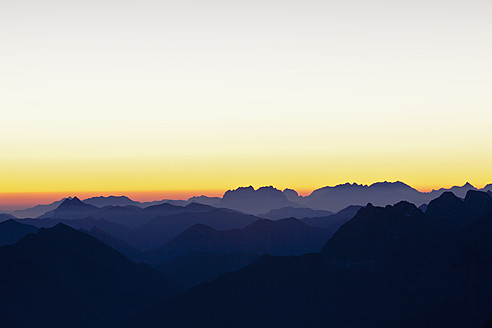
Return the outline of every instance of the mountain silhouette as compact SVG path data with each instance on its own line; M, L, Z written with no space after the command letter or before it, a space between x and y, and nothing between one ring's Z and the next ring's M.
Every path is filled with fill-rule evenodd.
M487 193L473 190L469 190L466 195L464 200L456 196L450 192L445 192L439 197L431 201L427 206L426 215L434 220L439 224L453 227L457 229L461 229L468 226L482 215L492 210L492 199Z
M161 274L144 265L135 264L110 247L93 237L62 224L49 229L41 228L37 234L29 234L18 243L0 248L0 287L2 291L0 298L0 324L4 327L110 327L118 325L124 315L149 305L156 301L175 294L180 290L176 285Z
M446 192L450 192L460 198L464 198L467 192L471 190L479 191L478 190L477 188L476 188L468 182L467 182L462 186L454 186L448 189L444 188L442 188L438 190L434 190L429 193L429 195L432 199L438 197L443 193ZM486 191L485 187L482 191Z
M125 236L129 234L131 230L128 227L102 219L95 219L91 217L80 219L56 219L52 218L36 219L19 219L18 221L22 223L31 225L40 228L50 228L55 226L60 223L71 227L77 230L82 229L86 231L89 231L96 227L114 236Z
M401 182L381 182L375 183L369 186L349 183L332 187L325 187L314 191L308 196L303 198L301 204L312 208L338 211L351 205L364 205L368 203L381 206L390 204L394 204L402 200L406 200L421 205L427 197L415 189Z
M21 238L30 233L34 233L38 230L35 226L20 223L12 219L10 219L0 223L0 246L10 245L18 242Z
M5 221L14 219L15 221L16 217L10 214L6 213L0 213L0 222L4 222Z
M41 205L37 205L33 207L14 211L11 213L17 218L33 218L38 217L46 213L54 210L63 202L68 198L63 198L63 199L53 202L49 204Z
M114 206L128 206L132 205L134 206L138 206L142 203L135 201L134 201L129 198L125 196L99 196L97 197L93 197L85 199L82 201L86 204L92 205L97 207Z
M79 230L83 232L89 234L94 237L108 245L136 263L143 262L144 258L143 252L135 248L130 246L122 240L113 236L97 226L95 226L89 231L82 229Z
M164 203L149 206L144 208L132 205L121 206L117 205L108 205L101 208L87 204L74 197L65 200L54 210L48 212L37 218L44 219L48 218L65 220L74 219L79 219L91 217L95 219L99 219L123 225L130 228L135 228L145 224L159 216L163 216L181 213L190 213L205 212L214 210L215 208L207 205L195 203L191 203L185 206L181 206Z
M212 210L203 212L197 210L202 208L207 205L197 204L190 204L185 208L192 209L185 212L157 217L145 224L134 229L129 236L124 239L127 243L142 250L149 250L161 246L189 228L196 224L201 224L206 225L218 230L226 230L244 227L259 219L255 216L241 213L226 209L220 209L212 208Z
M166 244L148 253L150 263L160 263L177 259L189 253L200 252L219 255L224 254L242 253L260 255L266 254L275 255L298 255L308 253L319 252L331 233L324 229L311 227L294 218L275 221L261 219L241 229L218 231L206 225L200 224L194 225Z
M50 218L73 219L77 219L84 218L90 216L98 210L99 208L95 206L87 204L79 200L79 198L75 197L65 199L56 209L46 213L39 218L45 218L52 217Z
M288 200L284 193L273 187L262 187L256 190L251 186L247 187L243 187L233 190L229 190L223 195L222 199L219 203L218 206L254 214L255 215L268 212L269 210L285 207L302 207L300 205Z
M210 197L202 195L200 196L196 196L192 197L187 200L190 203L198 203L213 206L218 206L218 205L221 200L221 198L219 197Z
M448 189L443 188L429 192L421 192L400 181L390 182L377 182L371 185L363 185L355 183L347 183L335 186L328 186L315 190L308 196L304 197L300 196L294 191L290 189L286 189L284 193L289 195L288 199L291 201L309 208L327 210L336 212L350 205L358 205L362 206L368 203L379 206L391 205L403 200L411 202L419 206L426 203L438 197L443 193L448 191L452 192L459 197L463 198L469 190L479 190L469 183L467 183L462 186L455 186ZM486 191L492 188L487 186L480 191Z
M486 206L477 206L478 199L484 199L481 204L489 202L484 196L469 192L468 202L446 194L429 203L430 217L411 203L404 201L391 206L379 207L368 204L340 228L325 245L321 253L289 257L266 256L239 271L228 273L207 284L202 284L177 297L145 310L126 321L129 326L139 323L148 327L168 326L177 327L382 327L415 327L479 327L492 317L492 225L492 211L480 216L478 209L485 212ZM457 201L461 201L474 217L466 219L465 212ZM446 207L445 203L458 211L458 215Z
M343 224L354 217L357 213L363 206L359 206L351 205L344 209L343 209L335 214L330 215L325 217L313 217L305 218L301 221L311 226L329 229L334 232Z

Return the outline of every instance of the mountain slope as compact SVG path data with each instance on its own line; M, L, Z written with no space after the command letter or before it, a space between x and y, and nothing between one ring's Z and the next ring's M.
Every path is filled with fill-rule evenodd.
M0 298L0 324L5 327L31 327L35 326L54 327L112 327L117 325L124 313L129 313L160 299L175 294L178 290L174 284L146 265L137 265L95 238L64 225L60 224L50 229L40 229L38 233L28 235L15 245L0 247L0 287L2 291Z
M38 230L36 227L29 225L20 223L11 219L0 223L0 246L10 245L18 242L21 238L30 233L34 233Z
M196 224L201 224L206 225L218 230L226 230L244 227L259 219L258 217L251 215L244 214L230 210L224 209L215 209L205 212L184 212L176 214L157 217L149 222L133 230L124 240L132 246L136 247L143 250L149 250L161 246L189 228ZM194 206L207 206L197 204Z
M218 231L208 226L201 224L194 225L166 244L148 253L148 260L150 264L174 260L189 253L200 252L211 254L226 254L241 253L261 255L265 254L276 255L297 255L315 252L319 251L329 237L330 233L324 229L310 227L296 219L285 219L274 221L263 219L255 222L241 229Z

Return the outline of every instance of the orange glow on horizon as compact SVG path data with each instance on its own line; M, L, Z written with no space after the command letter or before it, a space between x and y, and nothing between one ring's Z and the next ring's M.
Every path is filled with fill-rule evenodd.
M77 197L82 200L91 197L106 196L126 196L135 201L146 202L168 199L173 200L186 200L194 196L222 197L227 190L235 189L239 186L221 190L170 190L148 191L82 191L78 192L74 191L64 192L66 191L54 192L0 192L0 208L4 210L10 210L26 208L40 204L48 204L66 197ZM420 187L410 186L419 191L426 193L443 188L447 189L457 185L461 187L464 183L459 184L429 187ZM289 188L297 191L300 196L308 196L315 190L320 188L307 189L305 188ZM485 186L473 186L479 189ZM284 188L275 187L282 191ZM253 186L257 189L262 186Z

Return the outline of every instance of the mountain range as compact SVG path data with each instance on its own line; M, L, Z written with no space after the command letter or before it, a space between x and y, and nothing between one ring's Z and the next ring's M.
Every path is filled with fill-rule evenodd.
M402 200L406 200L419 206L427 204L431 200L438 197L443 193L447 191L453 192L458 197L463 198L468 190L488 191L492 193L492 183L479 190L467 182L462 186L455 186L448 189L443 188L429 192L421 192L402 182L379 182L369 185L365 185L353 183L348 183L335 186L329 186L314 190L309 196L301 196L293 189L279 190L271 186L255 189L250 186L229 190L221 197L194 196L186 200L172 200L166 199L149 202L139 202L124 196L93 197L81 200L86 204L102 208L106 206L117 206L126 207L131 206L142 208L165 203L177 206L185 206L195 202L211 206L231 209L268 218L283 218L277 210L290 211L294 213L292 208L304 208L308 210L320 210L337 212L351 205L365 206L368 202L376 206L382 206L396 203ZM64 200L72 198L68 197L46 205L39 205L26 209L14 211L10 213L19 218L32 218L41 216L48 212L55 210ZM303 214L300 209L294 217L301 219ZM325 214L312 215L306 214L310 216L325 216Z
M335 213L302 205L292 206L293 199L302 198L294 191L280 191L270 187L250 192L244 206L231 209L220 206L234 204L243 190L222 204L213 206L193 202L184 206L165 203L143 207L116 203L100 207L75 198L68 198L37 218L13 219L11 215L0 215L0 325L7 327L49 326L54 327L288 327L449 327L453 328L486 326L492 315L492 191L479 191L466 185L450 191L440 190L435 192L438 196L420 205L404 200L383 207L372 203L348 206ZM342 188L369 190L392 190L401 197L415 194L398 183L383 183L376 186L346 186ZM267 208L265 198L281 208L269 210L258 216L246 213L246 206L260 212ZM268 213L273 219L260 218ZM264 194L276 194L270 199Z
M450 193L445 193L428 204L428 215L409 202L403 201L391 206L377 207L370 204L358 211L355 217L343 225L325 245L320 253L289 257L264 256L252 265L222 276L210 283L200 285L177 297L145 310L126 322L130 327L137 322L148 327L168 326L179 327L386 327L479 327L492 317L492 210L487 193L469 191L464 200ZM457 214L451 209L460 209Z

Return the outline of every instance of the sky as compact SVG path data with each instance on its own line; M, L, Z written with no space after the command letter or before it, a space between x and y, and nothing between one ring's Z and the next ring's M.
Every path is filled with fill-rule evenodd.
M144 198L175 197L196 194L221 195L225 190L247 185L292 188L305 193L323 186L349 182L403 181L420 190L461 185L468 181L479 187L492 182L492 134L490 130L492 117L492 2L483 0L370 0L236 1L182 0L178 1L120 0L78 1L0 0L0 196L18 198L42 194L134 192Z

